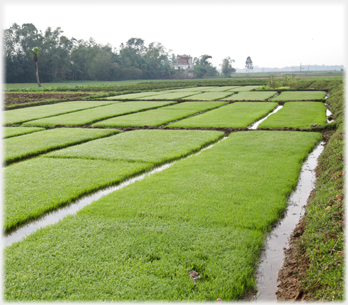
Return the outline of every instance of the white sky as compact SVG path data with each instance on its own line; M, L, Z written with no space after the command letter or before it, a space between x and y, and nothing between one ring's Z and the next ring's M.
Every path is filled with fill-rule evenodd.
M45 1L2 0L2 29L8 28L13 24L33 23L43 33L49 26L53 29L61 27L66 37L87 40L91 37L98 43L104 44L109 43L118 49L121 43L133 37L144 39L147 46L150 42L159 42L176 54L188 54L195 58L205 54L212 55L211 62L218 68L224 58L229 56L235 60L234 67L244 68L247 56L250 56L255 66L264 67L277 67L320 64L331 65L340 65L346 63L345 49L346 45L345 36L347 9L346 0L317 1L298 0L286 1L225 1L221 0L209 1L200 0L152 1L138 1L134 0L122 1L81 1L77 0Z

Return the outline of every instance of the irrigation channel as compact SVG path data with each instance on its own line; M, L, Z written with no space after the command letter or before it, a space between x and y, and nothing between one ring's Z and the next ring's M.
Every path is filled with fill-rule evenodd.
M278 105L275 109L266 116L258 121L254 123L249 127L248 128L248 129L255 130L258 128L259 124L263 122L265 120L271 115L275 113L284 107L282 106L284 105Z
M268 233L266 240L266 247L261 252L259 259L258 267L255 274L257 285L257 293L251 297L255 302L276 301L276 295L278 274L282 266L284 258L284 251L289 245L289 237L304 213L304 207L311 192L314 189L316 180L315 171L318 162L318 158L324 149L324 142L321 142L308 156L302 167L298 183L296 188L289 197L287 208L279 221L272 231Z

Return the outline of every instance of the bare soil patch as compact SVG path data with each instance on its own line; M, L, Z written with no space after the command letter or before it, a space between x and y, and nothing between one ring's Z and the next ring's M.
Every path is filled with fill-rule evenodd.
M5 93L4 98L4 103L5 107L8 106L13 105L24 104L34 102L46 101L47 100L65 101L69 100L70 101L74 101L78 100L82 97L85 97L91 95L91 93L25 93L21 92L19 93Z

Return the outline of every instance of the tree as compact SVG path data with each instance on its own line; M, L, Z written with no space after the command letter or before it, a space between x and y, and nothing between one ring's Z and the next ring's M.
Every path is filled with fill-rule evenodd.
M199 63L201 66L205 66L210 65L210 62L206 61L210 58L212 58L212 56L205 54L201 56L199 62Z
M249 55L246 60L246 64L245 67L250 70L254 69L253 68L253 63Z
M41 87L41 85L39 79L38 67L38 63L37 63L40 52L40 49L38 47L34 47L31 51L30 49L30 55L31 53L34 63L35 61L36 80L38 84L39 87Z
M230 77L232 73L233 73L237 70L232 67L232 62L236 62L234 60L229 57L225 57L227 58L224 58L222 64L221 63L222 70L222 74L226 77Z

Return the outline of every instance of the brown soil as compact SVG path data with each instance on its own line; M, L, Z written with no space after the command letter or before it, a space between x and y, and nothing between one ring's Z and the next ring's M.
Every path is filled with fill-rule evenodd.
M38 102L47 100L66 101L66 100L73 101L78 100L82 97L85 97L91 95L91 93L25 93L19 92L21 93L5 93L4 98L4 104L5 106L30 103L33 102Z

